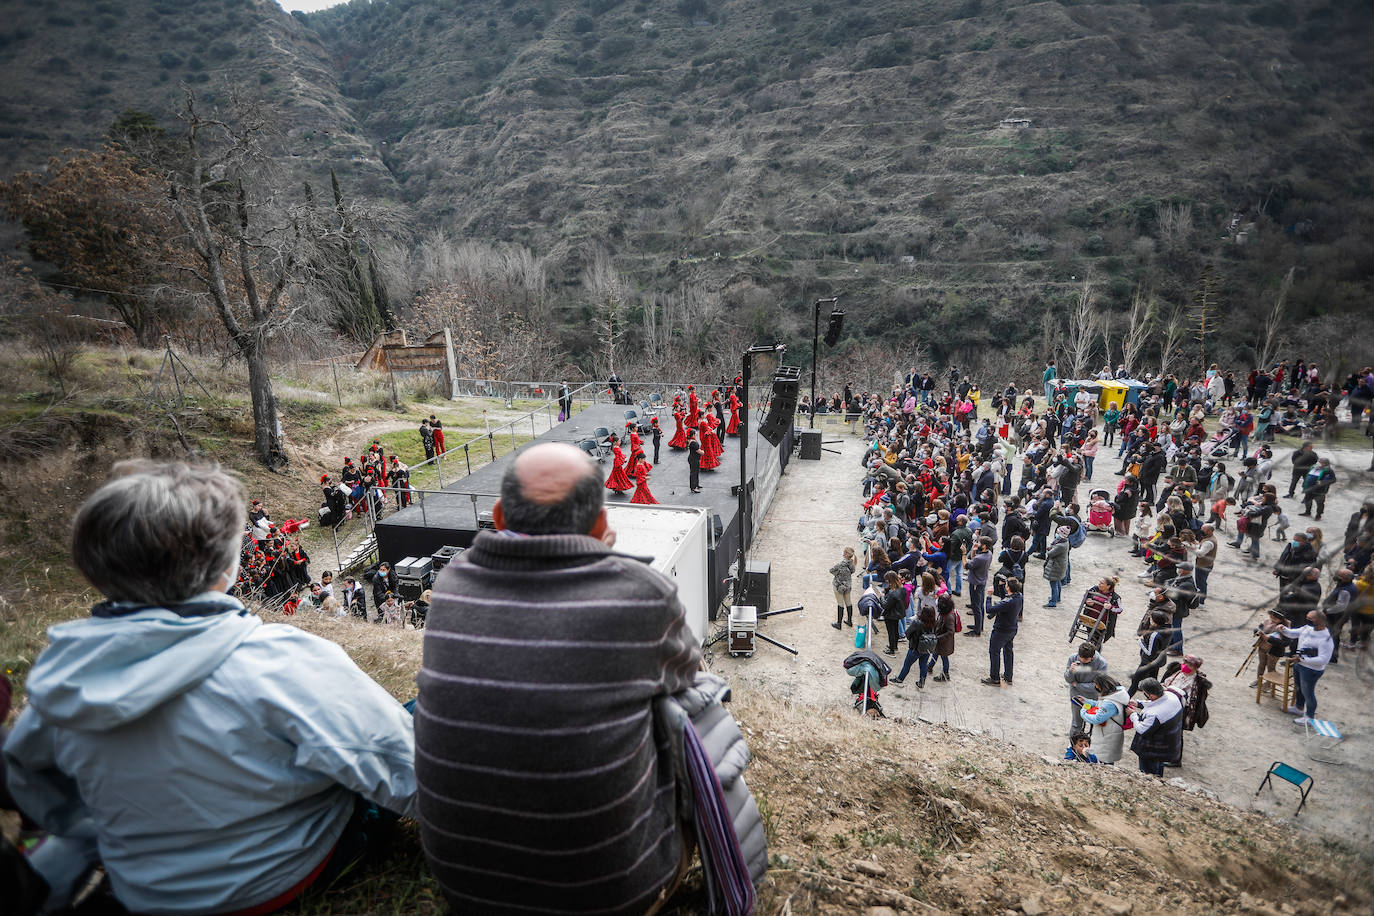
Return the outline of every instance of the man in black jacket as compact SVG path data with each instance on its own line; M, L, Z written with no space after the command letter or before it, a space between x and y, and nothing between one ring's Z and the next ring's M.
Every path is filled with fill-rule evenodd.
M1159 477L1167 463L1164 452L1155 444L1151 444L1143 458L1140 469L1139 478L1143 492L1142 496L1146 502L1155 503L1155 490Z
M1319 457L1310 442L1304 442L1301 447L1290 456L1292 469L1287 497L1293 499L1295 490L1302 480L1317 462Z
M1314 563L1317 558L1316 552L1310 543L1310 537L1306 531L1296 531L1289 543L1285 545L1274 567L1273 574L1278 578L1281 589L1295 582L1303 573L1306 568Z
M987 614L993 624L989 641L990 675L980 682L985 685L998 686L1003 683L1009 686L1013 684L1014 641L1022 614L1023 602L1021 583L1012 577L1007 583L1008 598L990 607Z
M1288 621L1290 627L1298 628L1305 625L1308 613L1318 608L1321 601L1322 591L1319 580L1319 571L1314 567L1307 567L1298 579L1280 590L1278 601L1278 609Z

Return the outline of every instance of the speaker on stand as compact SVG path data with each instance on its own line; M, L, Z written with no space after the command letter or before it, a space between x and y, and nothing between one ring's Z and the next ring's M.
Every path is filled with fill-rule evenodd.
M799 392L800 369L796 367L780 366L775 377L768 411L758 433L773 446L779 445L794 422Z

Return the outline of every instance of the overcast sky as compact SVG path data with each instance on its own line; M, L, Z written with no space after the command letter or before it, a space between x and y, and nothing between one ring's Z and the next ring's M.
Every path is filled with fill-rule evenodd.
M279 4L288 12L297 10L310 12L338 5L346 0L278 0Z

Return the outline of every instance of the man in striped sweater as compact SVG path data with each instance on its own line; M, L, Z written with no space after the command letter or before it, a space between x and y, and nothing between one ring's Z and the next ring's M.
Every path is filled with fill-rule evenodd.
M456 912L491 914L566 913L641 914L650 910L679 881L691 851L683 843L669 749L654 738L652 700L691 686L701 658L671 581L640 561L611 551L616 535L608 528L599 469L581 451L567 444L540 444L518 454L505 475L493 515L498 531L480 531L472 546L437 578L426 630L416 718L416 774L423 845L431 868Z

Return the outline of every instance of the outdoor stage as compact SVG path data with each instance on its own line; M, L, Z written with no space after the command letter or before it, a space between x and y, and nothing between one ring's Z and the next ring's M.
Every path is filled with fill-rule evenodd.
M664 410L658 419L665 432L659 462L652 470L648 487L660 504L709 510L712 522L708 538L707 589L711 620L729 588L723 584L739 550L740 524L736 489L740 479L740 439L726 436L720 467L700 474L701 493L690 493L686 452L667 448L675 427L671 414ZM503 457L442 490L424 495L424 506L414 505L378 521L375 528L380 559L393 564L406 557L427 557L443 546L469 547L500 493L500 481L514 454ZM757 530L776 491L782 471L793 454L794 429L789 428L779 446L773 446L756 432L763 419L763 411L750 411L751 434L746 466L750 502L751 536ZM624 433L625 405L593 404L521 448L540 442L566 442L574 445L590 437L597 426ZM630 492L620 494L607 490L606 504L634 510L641 508L630 503ZM638 553L633 537L619 537L616 550L631 555ZM645 452L652 461L652 441L645 438ZM608 475L613 459L607 456L602 467Z

